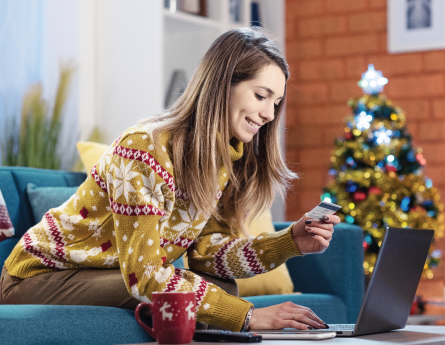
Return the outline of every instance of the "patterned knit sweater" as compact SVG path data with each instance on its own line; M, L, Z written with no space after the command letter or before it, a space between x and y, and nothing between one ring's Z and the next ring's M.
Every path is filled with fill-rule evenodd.
M271 270L292 257L301 254L291 238L291 228L274 233L264 233L253 239L241 239L234 236L229 229L199 213L188 200L186 192L175 187L174 172L169 134L162 135L158 144L153 143L144 124L127 130L112 145L92 170L91 174L70 199L59 207L49 210L40 222L25 233L5 263L10 275L25 278L57 270L91 268L120 268L129 293L140 301L149 301L153 291L196 291L197 320L236 331L240 330L251 303L231 295L188 270L177 269L171 264L187 250L191 269L224 278L245 278ZM226 171L221 165L219 180L219 191L215 198L215 206L229 180ZM240 142L236 149L230 147L232 161L241 158L243 146Z

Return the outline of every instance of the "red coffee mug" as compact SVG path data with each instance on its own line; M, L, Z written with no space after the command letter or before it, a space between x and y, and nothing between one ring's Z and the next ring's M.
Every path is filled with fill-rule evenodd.
M135 310L135 316L137 321L149 335L153 337L160 344L187 344L191 342L195 331L196 319L196 305L195 292L152 292L152 303L140 303ZM152 314L153 329L146 325L140 318L140 311L145 308L149 308Z

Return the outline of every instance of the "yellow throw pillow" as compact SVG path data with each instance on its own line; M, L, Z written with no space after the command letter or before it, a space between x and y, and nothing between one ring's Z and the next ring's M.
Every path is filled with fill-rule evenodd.
M86 170L89 174L93 166L99 161L102 156L107 150L109 147L109 145L88 141L77 141L77 147L79 154L81 160Z
M284 264L269 272L257 275L256 276L244 279L235 279L238 285L240 297L277 294L289 294L293 293L294 287L293 283L288 271L287 266ZM264 232L275 232L270 209L253 220L250 226L246 223L246 229L249 234L255 237ZM188 269L188 263L187 256L184 254L184 267Z
M294 286L288 271L287 266L284 264L269 272L257 275L253 277L244 279L237 279L236 281L238 285L240 297L276 294L293 294ZM268 210L252 221L251 225L246 224L246 229L249 234L255 237L264 232L275 232L272 220L272 216L270 210Z

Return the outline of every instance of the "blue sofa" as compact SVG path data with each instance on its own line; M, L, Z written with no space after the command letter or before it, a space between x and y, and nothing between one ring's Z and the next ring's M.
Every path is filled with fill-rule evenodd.
M289 301L309 307L327 323L355 323L364 293L362 231L359 227L342 223L335 227L335 234L330 246L325 253L318 255L309 255L288 260L287 266L295 287L300 294L256 296L246 298L258 308ZM0 344L119 344L140 343L153 341L137 323L132 311L109 307L78 306L24 305L0 305ZM0 243L0 260L1 266L22 235L39 220L34 217L34 210L29 197L28 184L32 183L38 187L66 187L59 190L78 186L85 180L86 174L82 173L57 171L18 167L0 167L0 188L6 203L15 231L15 236ZM284 229L290 223L274 223L276 230ZM174 265L182 264L179 259Z

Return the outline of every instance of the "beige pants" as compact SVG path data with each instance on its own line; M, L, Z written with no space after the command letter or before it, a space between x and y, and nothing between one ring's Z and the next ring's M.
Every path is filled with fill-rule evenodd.
M0 304L33 304L56 305L79 305L106 306L134 310L140 301L130 295L126 288L120 269L97 269L65 270L42 274L29 278L23 279L9 275L7 269L3 267L0 282ZM218 286L231 295L238 296L238 289L235 280L222 279L199 272L193 271L208 281ZM202 326L198 328L206 328Z

